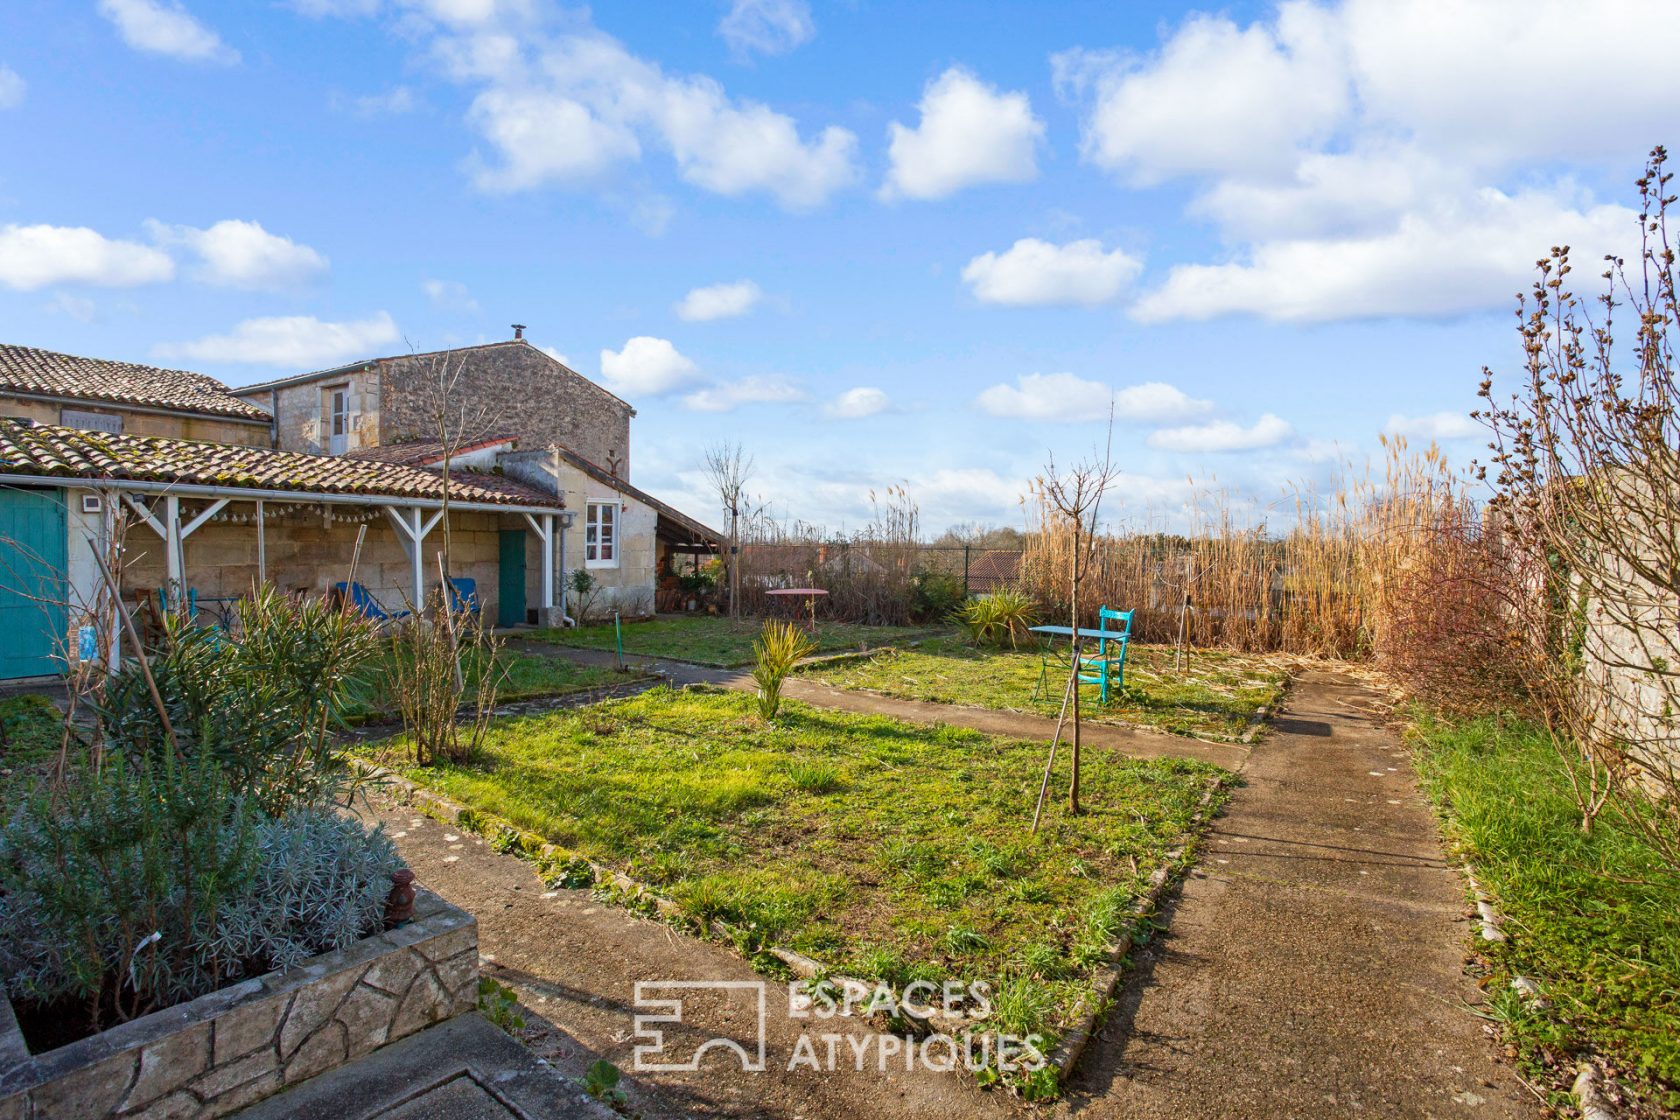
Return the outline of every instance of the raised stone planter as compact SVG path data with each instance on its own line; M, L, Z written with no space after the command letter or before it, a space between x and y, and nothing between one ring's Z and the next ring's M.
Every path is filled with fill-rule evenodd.
M422 890L410 924L313 959L292 970L267 974L143 1017L42 1055L29 1055L7 1001L0 997L0 1120L86 1120L220 1117L475 1006L478 967L476 918Z

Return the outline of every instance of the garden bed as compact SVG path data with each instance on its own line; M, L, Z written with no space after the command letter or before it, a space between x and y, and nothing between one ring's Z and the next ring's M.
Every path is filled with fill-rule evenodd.
M99 1120L137 1115L205 1118L222 1116L475 1006L478 971L476 919L427 892L420 892L412 923L311 959L294 968L257 977L147 1015L45 1053L30 1055L8 1005L0 996L0 1117L48 1116L70 1120Z
M419 768L407 765L400 741L368 755L479 813L492 814L652 887L703 928L717 917L741 932L745 952L781 947L815 958L836 973L901 984L915 979L985 981L995 986L1000 1029L1057 1040L1089 1011L1117 945L1127 945L1141 919L1133 910L1162 866L1181 867L1208 797L1229 779L1213 766L1177 760L1137 761L1106 754L1086 758L1082 816L1052 803L1039 837L1028 834L1045 745L995 740L976 732L817 709L789 701L774 725L759 720L745 695L659 688L634 698L499 724L473 764Z
M1564 767L1541 733L1514 722L1486 718L1456 725L1424 718L1411 731L1416 766L1451 841L1471 865L1503 915L1504 941L1475 943L1494 1016L1505 1028L1508 1044L1529 1078L1549 1089L1554 1106L1572 1108L1568 1093L1580 1060L1594 1056L1629 1093L1623 1116L1680 1115L1680 886L1642 835L1608 811L1584 834ZM1543 1007L1511 986L1518 976L1537 983Z
M621 632L626 655L674 659L718 667L737 667L753 663L753 644L763 629L763 619L748 618L732 620L724 617L692 616L623 623ZM875 649L918 641L949 634L948 627L870 626L841 622L821 621L813 638L820 653ZM569 647L605 650L615 650L615 628L612 624L538 630L529 636L533 640Z
M1099 723L1146 727L1182 735L1228 742L1242 739L1262 709L1275 710L1288 683L1288 672L1273 658L1214 650L1190 650L1184 672L1174 671L1174 649L1169 646L1132 645L1125 668L1125 685L1106 707L1098 704L1096 686L1082 686L1082 718ZM938 637L912 650L887 650L874 657L841 665L812 665L800 669L801 676L840 689L877 692L900 698L1057 717L1066 679L1066 663L1052 661L1037 699L1033 699L1043 665L1037 648L1013 650L981 649L955 637Z

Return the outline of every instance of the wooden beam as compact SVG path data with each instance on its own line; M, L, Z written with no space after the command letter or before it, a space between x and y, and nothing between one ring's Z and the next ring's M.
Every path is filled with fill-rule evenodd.
M226 507L231 499L223 498L214 502L184 526L180 529L180 536L183 540L188 537L212 517Z

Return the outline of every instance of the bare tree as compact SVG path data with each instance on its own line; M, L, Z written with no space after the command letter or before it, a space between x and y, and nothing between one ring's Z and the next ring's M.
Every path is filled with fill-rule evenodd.
M754 460L738 442L720 441L707 448L704 454L704 469L708 480L730 518L727 576L729 587L729 613L731 618L738 617L739 586L739 528L746 485L754 473Z
M1081 753L1081 717L1078 685L1081 651L1080 621L1082 584L1095 550L1098 520L1103 496L1121 473L1112 460L1113 415L1111 410L1107 440L1100 459L1094 454L1065 469L1058 469L1052 454L1043 475L1037 481L1039 496L1055 519L1060 520L1071 539L1068 573L1069 585L1069 625L1072 630L1069 673L1063 704L1064 716L1071 705L1071 748L1072 774L1069 793L1069 811L1079 813ZM1034 818L1033 831L1036 832L1062 726L1059 718Z

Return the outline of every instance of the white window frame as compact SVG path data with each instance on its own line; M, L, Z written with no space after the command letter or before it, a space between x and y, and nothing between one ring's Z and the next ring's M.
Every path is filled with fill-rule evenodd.
M622 503L615 501L588 501L586 505L584 554L586 568L620 568L623 541L622 536ZM608 541L602 542L601 531L604 526L607 530Z
M342 454L349 450L349 442L352 425L351 392L349 384L327 387L324 391L326 398L325 423L329 454Z

